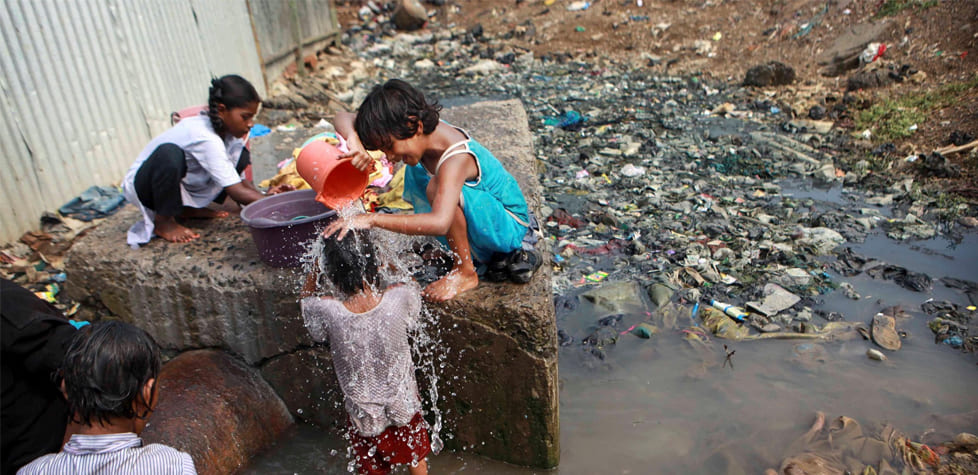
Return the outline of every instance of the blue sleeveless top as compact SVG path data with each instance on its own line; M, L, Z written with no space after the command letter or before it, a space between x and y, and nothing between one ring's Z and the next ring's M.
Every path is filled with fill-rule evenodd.
M405 168L404 199L413 205L416 214L429 213L432 209L426 195L427 185L444 161L456 155L469 153L475 157L479 175L475 180L465 182L459 202L466 220L468 237L473 259L486 264L491 260L493 253L508 253L520 248L530 220L526 200L517 182L489 150L471 138L466 131L456 128L465 135L466 139L450 146L439 159L434 174L429 173L421 163ZM445 244L444 237L438 237Z

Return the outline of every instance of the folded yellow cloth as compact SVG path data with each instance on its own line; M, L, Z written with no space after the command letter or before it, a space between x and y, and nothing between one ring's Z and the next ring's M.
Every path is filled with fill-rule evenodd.
M267 188L287 183L295 187L295 190L312 188L310 186L297 172L295 160L293 159L286 166L282 167L276 175L270 179L259 182L259 187Z

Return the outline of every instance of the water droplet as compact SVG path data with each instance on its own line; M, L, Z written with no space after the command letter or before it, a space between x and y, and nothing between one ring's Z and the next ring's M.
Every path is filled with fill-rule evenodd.
M431 445L432 453L436 455L440 453L444 446L444 444L440 437L437 433L431 433Z

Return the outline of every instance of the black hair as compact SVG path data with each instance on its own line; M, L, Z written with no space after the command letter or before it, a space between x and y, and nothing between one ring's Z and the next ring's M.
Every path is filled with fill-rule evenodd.
M228 109L243 107L256 102L260 103L261 99L257 91L252 84L241 76L232 74L223 76L219 78L212 78L209 91L208 106L208 114L215 132L223 134L225 126L218 114L218 105L222 104Z
M416 135L418 123L423 124L423 130L426 135L434 131L439 121L439 112L442 108L436 101L428 102L422 93L405 81L398 79L392 79L383 84L375 86L366 97L358 110L354 123L354 127L363 146L369 150L378 150L390 148L394 139L404 140Z
M326 277L337 289L347 295L355 294L365 289L365 284L376 288L379 283L379 272L377 261L376 249L367 231L363 230L351 230L342 240L334 237L325 238L321 259Z
M148 381L157 377L161 367L160 351L154 339L142 329L120 321L100 321L82 328L74 337L65 355L61 369L66 397L75 421L83 425L108 424L112 418L145 418L151 410L151 402L145 399L143 389ZM144 410L137 411L137 406L141 406Z

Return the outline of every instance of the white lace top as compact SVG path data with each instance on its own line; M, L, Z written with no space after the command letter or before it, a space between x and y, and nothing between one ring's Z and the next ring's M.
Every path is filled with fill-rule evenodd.
M420 288L415 284L392 287L386 290L380 302L374 309L359 314L351 312L338 300L322 297L308 297L301 301L302 314L306 327L315 341L324 341L328 338L335 371L345 398L345 407L356 429L364 437L378 436L387 426L404 426L421 410L407 330L417 325L421 308Z

